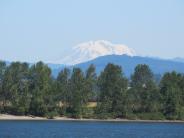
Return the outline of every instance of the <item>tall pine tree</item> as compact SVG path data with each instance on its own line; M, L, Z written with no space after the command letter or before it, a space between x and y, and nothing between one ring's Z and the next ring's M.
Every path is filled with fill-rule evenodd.
M125 101L124 96L127 90L128 85L128 81L127 80L123 75L121 67L113 64L108 64L100 75L98 81L98 85L100 93L99 96L97 108L97 112L98 114L102 114L102 117L107 117L111 116L116 117L122 117L124 116L126 112L125 107Z

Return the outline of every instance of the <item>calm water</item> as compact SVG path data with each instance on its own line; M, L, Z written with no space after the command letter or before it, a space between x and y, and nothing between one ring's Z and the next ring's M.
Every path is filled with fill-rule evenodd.
M0 121L0 138L184 138L184 124L180 123L122 123L100 122L76 122L56 121Z

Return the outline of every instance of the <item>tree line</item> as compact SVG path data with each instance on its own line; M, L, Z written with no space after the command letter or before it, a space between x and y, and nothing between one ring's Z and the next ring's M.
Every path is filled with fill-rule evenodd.
M51 74L51 70L47 65L42 62L39 62L31 66L26 63L14 62L9 65L2 61L0 61L0 113L4 113L16 115L25 115L42 116L50 118L57 116L64 116L76 118L102 118L100 119L113 118L140 119L155 119L153 120L161 119L180 120L184 120L184 75L176 72L168 72L163 75L160 82L156 83L154 75L149 66L142 64L136 66L135 70L130 79L126 78L121 67L120 66L109 63L99 75L96 74L95 67L94 65L90 65L84 73L80 68L73 68L72 70L65 68L58 74L57 78L53 78Z

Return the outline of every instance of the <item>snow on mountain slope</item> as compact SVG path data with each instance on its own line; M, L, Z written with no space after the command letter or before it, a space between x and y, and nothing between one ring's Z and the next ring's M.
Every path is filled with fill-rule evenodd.
M69 55L58 61L56 62L59 63L67 65L73 65L81 63L92 60L98 57L108 55L123 55L134 56L135 54L134 50L127 47L127 46L119 44L113 44L107 41L101 40L97 40L99 41L91 41L84 43L82 43L72 48L72 50Z

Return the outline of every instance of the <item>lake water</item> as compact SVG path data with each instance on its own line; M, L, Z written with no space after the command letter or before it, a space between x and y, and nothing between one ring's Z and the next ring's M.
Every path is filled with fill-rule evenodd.
M0 138L184 138L184 124L182 123L143 123L121 122L82 122L62 121L0 121Z

